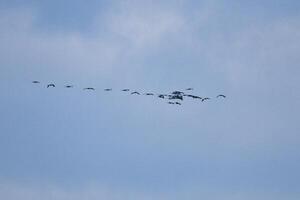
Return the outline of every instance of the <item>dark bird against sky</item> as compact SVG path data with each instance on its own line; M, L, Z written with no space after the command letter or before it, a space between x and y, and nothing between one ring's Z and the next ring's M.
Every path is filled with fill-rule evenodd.
M158 97L164 99L165 97L165 95L161 94L159 95L158 96Z
M135 91L130 94L133 94L140 95L140 93L136 91Z
M145 93L146 96L151 96L155 94L152 93Z
M196 99L201 99L201 97L195 95L191 95L189 94L187 95L182 95L185 96L190 97Z
M86 87L88 88L84 88L84 90L95 90L95 88L91 87Z
M55 87L55 84L49 84L48 83L47 88L51 87Z
M206 97L202 99L202 103L203 102L210 99L211 98Z
M221 94L217 96L217 98L221 97L226 98L226 96Z

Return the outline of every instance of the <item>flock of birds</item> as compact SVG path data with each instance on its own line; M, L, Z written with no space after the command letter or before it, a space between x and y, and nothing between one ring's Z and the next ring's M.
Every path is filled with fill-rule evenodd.
M127 88L120 90L123 92L127 92L131 94L132 95L137 95L156 96L161 99L165 99L169 100L167 102L168 104L177 105L181 105L185 97L189 98L196 99L200 100L202 102L212 99L208 97L201 97L196 95L188 94L184 92L180 91L174 91L169 94L157 94L146 92L148 93L143 93L143 94L137 91L131 91L131 90ZM47 88L55 88L56 86L55 84L51 83L49 84L47 84ZM83 90L89 90L93 91L97 90L93 87L85 87L87 88L83 88ZM215 97L217 98L226 98L226 96L222 94L220 94ZM69 89L74 87L74 85L65 85L64 87ZM112 91L112 88L105 88L104 91L108 92ZM32 81L32 83L36 84L40 84L40 81ZM191 91L194 89L192 88L186 88L185 91Z

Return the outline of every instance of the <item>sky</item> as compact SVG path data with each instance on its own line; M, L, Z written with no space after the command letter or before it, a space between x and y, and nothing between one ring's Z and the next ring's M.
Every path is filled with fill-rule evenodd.
M151 0L95 1L62 1L56 0L34 1L0 0L0 199L13 200L63 200L67 199L146 200L154 199L163 200L191 199L224 200L252 199L263 200L300 199L300 125L298 119L300 111L300 2L295 0L236 1L232 0L191 0L161 1ZM193 94L212 97L211 101L203 103L186 99L181 106L173 106L155 97L133 96L120 92L124 87L143 92L165 93L183 89L193 87ZM96 87L95 92L83 91L83 87ZM225 94L227 99L215 99L217 94ZM55 83L57 87L46 89L47 83ZM63 87L67 84L75 85L71 90ZM104 92L103 88L113 88L112 92ZM32 80L39 80L41 84L32 84Z

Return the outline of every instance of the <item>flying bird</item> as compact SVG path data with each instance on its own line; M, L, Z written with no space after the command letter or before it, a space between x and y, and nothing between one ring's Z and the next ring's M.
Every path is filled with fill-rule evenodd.
M183 96L181 95L171 95L170 94L169 99L176 99L183 100Z
M217 96L217 98L221 97L226 98L226 96L221 94Z
M47 88L51 87L55 87L55 84L49 84L48 83Z
M164 99L166 95L160 94L159 93L158 97Z
M112 89L110 88L108 88L103 90L107 91L112 91Z
M193 88L188 88L185 90L189 91L194 89Z
M88 88L84 88L84 90L95 90L95 88L91 87L86 87Z
M129 89L123 89L122 91L126 92L131 90Z
M145 95L150 96L155 95L152 93L145 93Z
M38 81L32 81L32 83L36 83L34 84L41 83Z
M132 94L140 95L140 93L136 91L135 91L130 94L134 95Z
M210 99L211 98L206 97L202 99L202 103L203 102Z
M189 94L187 95L182 95L185 96L190 97L196 99L201 99L201 97L195 95L191 95Z
M69 88L73 88L73 85L67 85L64 87Z

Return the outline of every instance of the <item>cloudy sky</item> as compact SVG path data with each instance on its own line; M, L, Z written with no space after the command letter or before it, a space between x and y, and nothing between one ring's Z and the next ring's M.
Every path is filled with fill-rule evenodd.
M295 200L300 198L300 126L299 122L300 104L300 2L295 0L264 0L260 1L204 0L151 1L147 0L102 1L56 0L36 1L0 0L0 199L13 200L23 199L28 200L102 199L111 200L178 200L185 199L230 200L249 199L268 200ZM182 89L193 86L196 95L213 97L211 101L204 103L197 101L186 100L182 106L171 106L158 98L126 95L118 90L126 88L147 92L164 93ZM222 100L213 98L219 93L227 94L227 98ZM56 84L56 88L46 90L45 85L52 82ZM96 87L96 92L83 91L82 87ZM64 84L74 84L74 89L64 89ZM112 93L104 93L103 88L113 88ZM42 81L39 85L31 84L32 79Z

